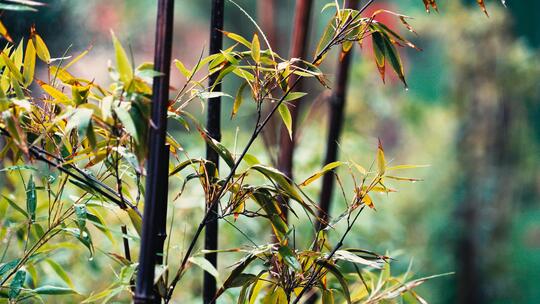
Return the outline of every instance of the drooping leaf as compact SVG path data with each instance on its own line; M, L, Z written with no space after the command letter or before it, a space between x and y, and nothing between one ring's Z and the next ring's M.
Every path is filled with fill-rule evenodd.
M31 27L31 38L33 43L36 50L37 56L43 61L48 64L50 63L51 59L50 53L47 46L46 45L40 35L36 33L35 27Z
M217 269L205 258L201 256L194 256L196 257L191 257L189 258L189 262L195 265L196 265L206 272L212 275L219 283L219 273Z
M132 208L128 208L127 211L129 217L133 225L139 236L141 236L142 230L142 220L141 218Z
M292 117L290 112L288 106L283 103L279 105L278 110L278 111L287 130L290 138L292 139L293 134L292 123Z
M239 88L236 94L233 106L231 117L232 118L236 115L240 107L243 102L243 92L246 86L247 86L247 82L244 82Z
M212 149L218 153L221 158L225 161L230 168L231 168L235 165L235 161L233 157L231 152L223 145L218 141L214 139L204 130L203 130L199 127L198 126L199 132L205 141Z
M49 264L56 274L72 289L74 289L74 285L72 281L62 266L55 261L51 259L46 259L45 261Z
M36 187L33 179L33 175L31 175L26 189L26 205L30 220L35 221L37 202Z
M283 173L278 170L274 168L268 167L261 165L256 165L251 168L260 172L270 179L274 181L285 193L293 199L299 202L303 202L303 200L299 193L292 184L287 177Z
M348 304L351 304L351 299L350 292L348 286L348 284L343 274L342 273L336 266L325 261L317 261L317 264L326 269L330 272L337 278L339 283L340 283L342 291L346 299Z

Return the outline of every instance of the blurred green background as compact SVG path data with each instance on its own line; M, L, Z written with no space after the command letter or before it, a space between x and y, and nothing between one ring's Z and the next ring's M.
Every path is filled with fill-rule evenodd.
M384 143L386 158L396 164L431 164L428 168L415 169L411 174L425 181L408 185L399 185L399 193L376 198L377 211L366 211L347 244L397 255L397 270L404 270L413 258L413 270L421 276L452 271L456 274L428 282L419 292L432 303L540 303L540 290L537 286L540 276L540 130L540 32L537 25L540 15L540 4L535 1L508 0L506 9L497 1L487 1L490 17L486 18L473 1L440 1L440 13L426 14L421 0L391 1L377 1L376 7L387 7L416 18L410 22L419 35L407 34L423 51L403 50L409 88L406 92L397 79L388 79L386 84L382 83L368 48L355 50L349 87L345 130L340 143L341 159L352 159L367 166L373 161L378 137ZM107 61L114 60L109 30L113 30L131 50L137 63L152 60L156 1L95 0L91 1L55 0L36 12L5 12L2 19L14 37L28 36L28 28L34 23L50 47L53 56L60 57L64 52L75 53L93 45L92 52L74 67L74 72L103 83L108 80ZM325 101L328 93L314 82L307 82L299 145L296 154L295 174L300 180L320 168L324 152L327 108ZM210 1L176 0L174 56L191 67L208 47ZM58 257L72 276L86 282L75 282L84 291L104 289L108 281L102 279L112 274L109 258L99 254L89 263L83 249L79 256L67 251ZM202 213L202 193L194 186L180 199L174 202L176 232L172 236L175 251L181 251L190 227ZM294 8L293 0L276 0L273 22L267 30L278 52L287 56ZM235 120L229 120L232 103L226 100L224 112L224 143L232 148L237 126L242 131L237 143L240 148L252 126L254 109L245 108ZM251 36L256 30L238 9L227 3L225 30ZM310 45L313 49L331 14L330 10L320 13L325 1L319 1L314 5ZM203 155L204 143L195 135L186 133L177 125L171 124L178 140L192 156ZM190 303L200 298L200 270L190 270L191 276L198 276L187 283L188 288L179 288L179 298ZM253 238L262 242L269 239L270 230L247 220L239 220L238 224ZM220 243L228 249L247 242L230 226L222 225ZM269 12L261 11L261 1L238 0L254 18ZM338 55L336 51L322 68L332 80ZM104 238L95 242L97 247L120 251L121 243L111 244ZM253 151L261 160L271 161L261 140ZM237 258L222 254L220 268L225 269ZM234 96L238 83L228 81L223 90ZM342 208L341 196L335 195L335 214ZM183 85L177 72L172 81L174 88ZM399 22L388 18L389 23L405 33ZM175 197L178 191L173 180L170 197ZM192 111L202 115L201 106L193 105ZM317 198L318 190L315 184L310 193Z

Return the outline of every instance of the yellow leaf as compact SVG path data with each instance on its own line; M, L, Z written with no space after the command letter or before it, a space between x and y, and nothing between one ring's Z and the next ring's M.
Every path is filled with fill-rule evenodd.
M48 64L49 63L50 63L51 58L50 53L46 45L40 35L36 33L35 28L36 27L32 27L31 30L31 38L34 44L35 50L36 48L37 55L40 59Z
M141 235L142 229L142 220L140 216L134 210L130 208L128 208L127 211L129 217L131 221L139 236Z
M326 165L319 171L314 174L301 183L300 186L305 186L311 183L321 177L329 171L330 171L342 165L343 163L339 161L335 161L337 162L333 162Z
M377 157L377 162L378 174L379 176L383 176L385 174L386 170L386 163L385 159L384 152L381 141L379 140L378 146Z
M63 93L55 88L51 86L46 84L42 84L41 86L43 90L56 100L57 100L64 104L68 104L70 103L70 99Z
M292 131L293 133L292 126L292 117L290 112L288 108L285 104L280 104L278 108L278 110L283 122L287 129L289 135L292 140Z
M25 52L23 70L24 86L26 87L30 85L32 83L34 75L36 58L36 51L34 46L31 40L29 40L27 44L27 47Z
M112 38L115 51L116 60L118 72L120 76L120 80L125 84L129 83L133 77L133 71L126 52L119 41L116 37L113 31L111 31Z
M258 63L260 60L260 44L259 39L257 34L254 34L251 46L251 55L255 62Z
M13 43L13 41L8 32L7 29L1 21L0 22L0 35L2 36L8 41L12 43Z
M13 76L19 83L22 83L23 81L23 77L20 72L16 67L12 60L9 58L5 52L1 52L4 63L6 65Z

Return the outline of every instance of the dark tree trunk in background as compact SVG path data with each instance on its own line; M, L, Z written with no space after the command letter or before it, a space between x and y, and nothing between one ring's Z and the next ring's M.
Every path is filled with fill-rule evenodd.
M159 300L154 295L153 285L154 279L154 271L157 260L157 254L163 252L163 235L166 225L167 196L168 188L168 148L165 144L167 124L166 116L168 104L172 41L173 22L174 0L159 0L156 30L154 69L164 74L155 78L153 84L152 113L148 139L149 151L145 192L145 204L144 209L138 272L137 277L136 293L134 299L135 303L152 303Z
M338 144L342 130L345 117L346 96L348 79L353 49L338 62L338 69L332 95L330 99L329 109L328 136L327 134L326 153L325 159L323 165L337 161L338 153ZM322 187L319 204L320 209L318 217L322 219L321 223L327 222L330 209L332 196L335 185L335 176L331 173L327 173L323 178ZM354 9L358 8L358 0L347 0L347 8Z
M458 108L460 117L463 117L457 142L457 158L462 177L455 190L458 195L457 213L458 217L458 237L456 249L456 258L457 302L462 304L477 303L492 303L496 300L512 301L510 289L505 290L511 270L508 262L511 258L508 246L510 223L514 201L515 187L512 171L515 166L513 154L515 146L511 144L512 138L511 130L514 118L511 103L513 97L500 87L505 67L498 67L498 60L509 53L509 48L512 44L505 25L491 23L489 30L472 36L468 39L489 49L490 53L476 54L471 57L459 72L458 94L457 99L462 101Z
M220 31L223 30L224 16L224 0L213 0L212 3L210 35L210 55L219 53L222 48L223 41L223 37ZM206 125L209 135L217 141L221 141L221 97L208 99L207 121ZM208 250L214 250L218 249L218 208L219 204L214 204L213 208L206 211L210 213L210 217L205 229L205 237L204 248ZM203 297L204 303L211 303L216 293L216 280L209 272L204 272L203 293ZM206 150L207 160L216 166L207 166L208 174L212 185L214 177L219 168L219 154L207 144ZM215 84L214 91L221 91L221 83L216 83L218 72L209 77L209 86L211 87ZM217 268L217 253L213 252L205 255L206 259ZM210 186L210 192L207 196L207 202L206 206L209 206L214 199L213 196L216 192L217 188Z
M306 58L306 55L308 47L308 42L310 23L310 18L313 4L313 0L297 0L295 10L294 24L291 43L290 58ZM280 147L278 159L278 169L291 179L293 179L293 157L295 146L295 141L297 120L300 109L301 102L296 101L294 105L288 106L292 117L292 140L285 126L282 124L280 135ZM289 79L289 85L297 81L298 76L293 74ZM298 91L302 91L302 81L296 87Z

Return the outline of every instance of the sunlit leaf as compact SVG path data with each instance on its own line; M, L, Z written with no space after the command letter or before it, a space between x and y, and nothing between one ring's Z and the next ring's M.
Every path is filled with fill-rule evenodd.
M43 61L48 64L51 60L51 58L48 47L46 45L40 35L36 33L35 28L36 27L32 27L31 30L31 38L34 44L34 46L36 50L37 56Z
M344 164L342 163L344 162L337 161L333 162L326 165L319 171L314 174L301 183L300 186L305 186L309 184L318 179L328 172Z
M283 103L279 105L278 110L278 111L287 130L290 138L292 139L293 135L293 132L292 117L290 112L288 106Z
M29 40L26 49L24 59L23 71L24 85L28 86L32 83L34 75L35 66L36 58L36 52L34 46L34 45L31 40Z
M133 78L133 70L129 60L126 52L120 42L116 37L114 33L111 30L111 34L115 51L116 60L118 72L121 80L124 84L129 83Z
M253 39L251 45L251 55L253 59L256 63L259 63L260 61L260 44L259 39L257 34L254 34Z

